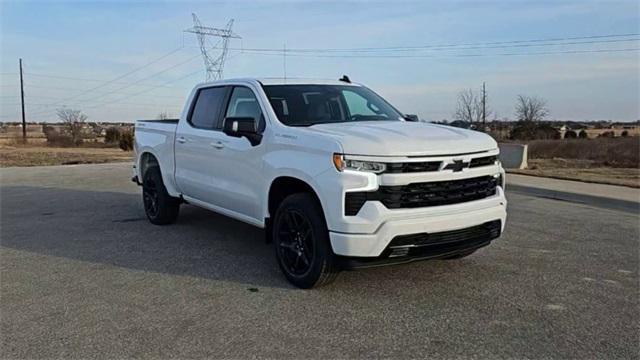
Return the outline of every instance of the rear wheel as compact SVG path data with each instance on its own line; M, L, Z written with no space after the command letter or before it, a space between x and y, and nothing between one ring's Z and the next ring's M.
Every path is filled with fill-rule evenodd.
M178 216L180 203L180 199L170 196L167 191L164 185L159 166L153 166L145 171L143 179L143 201L145 212L150 222L157 225L162 225L174 223Z
M338 273L334 254L331 248L326 223L320 205L312 195L304 193L291 195L284 200L276 212L272 228L272 235L275 246L278 263L286 278L295 286L306 289L327 284L334 280Z

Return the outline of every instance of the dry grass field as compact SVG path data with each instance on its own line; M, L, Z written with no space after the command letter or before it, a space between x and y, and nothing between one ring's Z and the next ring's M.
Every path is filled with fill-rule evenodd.
M41 144L13 145L0 145L0 167L62 165L131 161L133 153L129 151L125 152L118 148L80 147L71 148L51 147Z
M570 180L575 180L587 182L626 186L640 188L640 169L636 168L610 167L598 166L589 161L568 159L528 159L529 168L521 170L509 170L509 172L514 173Z
M589 160L591 166L595 166L625 168L638 168L640 161L640 137L619 137L615 138L577 139L553 140L538 140L527 142L529 144L528 155L530 159L566 159Z
M514 170L510 172L524 174L590 182L636 187L640 187L640 137L631 137L623 138L618 138L575 139L557 140L540 140L528 142L529 168L524 170Z

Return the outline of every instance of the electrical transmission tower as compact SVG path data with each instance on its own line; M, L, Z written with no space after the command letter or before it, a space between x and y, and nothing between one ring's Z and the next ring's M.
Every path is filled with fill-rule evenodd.
M195 13L192 14L194 25L192 28L185 30L185 32L193 33L197 36L202 54L206 71L206 81L223 79L223 70L224 64L228 51L228 43L230 38L240 39L240 36L232 32L231 28L232 28L234 20L232 19L228 22L225 28L215 28L203 26ZM207 36L219 37L221 43L221 52L217 57L211 56L207 48ZM218 48L218 44L213 46L214 50Z

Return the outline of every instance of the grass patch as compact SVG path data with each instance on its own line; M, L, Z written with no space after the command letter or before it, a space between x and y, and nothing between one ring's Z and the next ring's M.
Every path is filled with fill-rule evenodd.
M507 172L529 175L596 183L627 186L636 188L640 188L640 170L636 167L632 168L614 167L599 166L597 162L589 160L563 159L528 159L529 169L511 169Z
M66 165L131 161L133 154L131 151L123 151L118 148L90 147L67 148L57 147L43 146L43 144L12 145L0 145L0 167L25 166Z
M555 140L536 140L528 142L528 153L529 159L561 159L582 160L586 161L581 168L600 167L638 168L640 164L640 138L636 137L620 137L616 138L575 139Z

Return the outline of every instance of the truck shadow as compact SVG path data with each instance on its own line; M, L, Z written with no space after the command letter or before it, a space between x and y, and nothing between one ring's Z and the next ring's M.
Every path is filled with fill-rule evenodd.
M257 286L292 288L281 274L276 263L272 245L266 244L262 230L215 213L187 205L183 206L177 224L165 226L156 226L149 223L145 217L139 193L128 193L72 190L67 189L20 186L8 186L0 188L1 229L1 245L7 248L47 255L138 270L234 282Z

